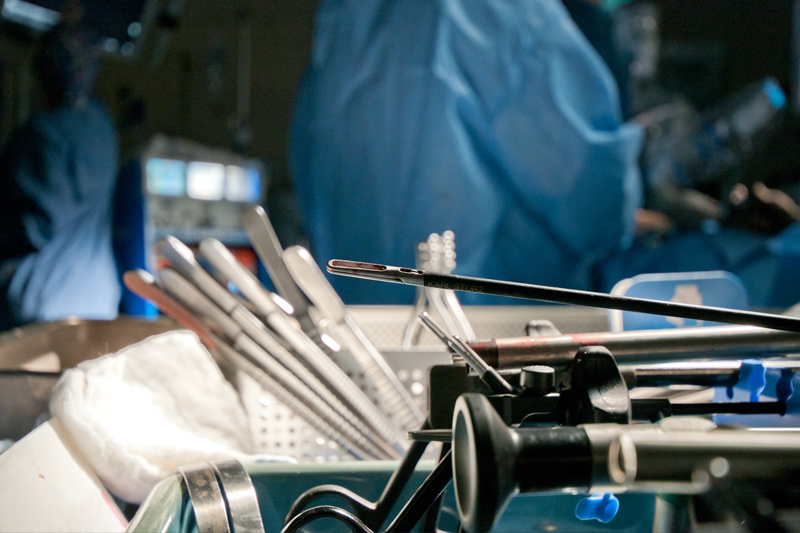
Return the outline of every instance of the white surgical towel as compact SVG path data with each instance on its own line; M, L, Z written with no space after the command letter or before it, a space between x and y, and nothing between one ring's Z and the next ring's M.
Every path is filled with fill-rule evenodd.
M226 381L210 355L193 332L178 330L151 337L116 353L82 363L62 376L51 397L50 408L52 415L60 420L99 478L112 493L128 502L141 503L156 483L174 473L180 466L234 458L242 460L253 459L253 441L246 414L235 389ZM290 460L285 458L268 458L275 460Z

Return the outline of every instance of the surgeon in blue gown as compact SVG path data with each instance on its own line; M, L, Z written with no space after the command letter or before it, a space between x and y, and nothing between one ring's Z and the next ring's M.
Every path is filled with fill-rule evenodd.
M756 305L773 304L774 287L767 287L758 275L759 267L741 262L770 255L764 238L744 236L745 251L729 251L727 239L738 244L740 236L699 233L678 237L668 249L635 240L644 220L659 220L643 208L643 184L638 162L643 142L643 128L623 118L618 87L610 70L560 2L549 0L323 0L318 10L311 63L297 95L291 138L291 168L314 254L320 263L336 258L414 267L414 247L431 233L452 230L456 234L457 274L586 290L609 290L618 279L646 271L722 269L744 274ZM346 304L411 303L415 291L403 286L333 276L331 280ZM462 294L465 303L525 303L496 297Z
M36 321L51 321L73 316L90 319L112 319L116 317L121 290L111 249L110 213L117 168L118 149L114 125L105 108L89 96L100 55L90 36L77 25L66 23L44 36L37 49L34 70L42 86L43 108L15 132L0 156L0 229L0 330Z

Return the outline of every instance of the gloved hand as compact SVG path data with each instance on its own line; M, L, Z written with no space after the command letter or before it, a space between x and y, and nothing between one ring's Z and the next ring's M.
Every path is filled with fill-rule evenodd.
M788 195L781 190L769 188L759 181L749 187L740 183L735 186L730 194L730 207L725 222L729 225L765 234L771 236L776 235L793 223L800 219L800 206Z

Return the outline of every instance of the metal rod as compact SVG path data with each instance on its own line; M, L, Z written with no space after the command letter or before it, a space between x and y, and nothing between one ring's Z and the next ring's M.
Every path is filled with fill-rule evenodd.
M207 339L209 347L219 356L227 360L233 367L251 377L272 394L281 402L325 436L339 443L358 458L367 458L371 456L346 439L319 413L314 411L313 404L305 402L264 371L261 366L217 336L181 304L155 284L155 280L149 273L140 270L126 272L123 278L127 288L141 297L151 301L180 324L194 332L202 339Z
M293 246L284 251L284 262L297 283L317 308L330 322L339 338L372 384L385 404L395 415L404 429L416 429L425 419L425 415L378 349L373 344L350 315L344 303L327 280L309 252L302 247Z
M123 282L128 289L142 298L154 302L161 311L169 316L183 327L194 332L206 346L213 350L216 346L216 341L208 328L199 319L160 288L156 286L156 280L150 273L142 269L135 269L124 273Z
M330 260L328 264L328 271L332 273L389 282L470 292L549 302L627 311L733 324L753 325L782 330L800 332L800 318L748 311L744 311L611 295L603 293L566 289L448 274L429 273L421 270L361 262Z
M272 378L307 404L350 442L355 443L359 449L374 457L389 458L393 456L371 442L373 434L362 432L332 408L313 390L308 387L293 374L274 359L270 354L244 333L238 325L195 287L173 270L165 269L159 273L159 279L164 285L166 290L192 312L207 319L226 340L237 346L250 357Z
M772 487L779 483L794 483L800 473L800 435L796 432L733 430L719 430L703 432L680 431L665 433L628 431L621 434L618 448L621 453L611 454L609 458L612 469L625 472L629 487L637 491L685 493L696 493L705 491L714 478L725 478L733 482L758 483L769 483Z
M401 452L407 450L408 442L404 435L353 382L335 362L326 354L295 324L270 299L267 291L253 275L242 266L222 243L214 239L206 239L199 244L201 252L211 265L231 280L248 300L257 307L268 325L285 340L297 355L321 380L344 401L382 438L391 443Z
M283 249L266 211L260 206L254 206L250 209L245 211L242 216L242 222L245 230L259 258L267 270L269 276L277 291L294 309L293 315L299 322L303 330L321 349L327 353L331 352L331 347L324 342L316 325L309 314L309 302L293 279L282 258Z
M784 415L786 411L786 406L784 401L760 402L723 402L701 403L685 403L673 402L667 398L652 398L648 399L631 399L633 420L647 420L654 422L670 417L677 416L739 415L763 415L767 414Z
M732 414L745 415L768 414L777 414L782 415L786 413L786 407L785 403L781 401L775 402L725 402L703 403L672 403L671 407L673 416L701 416L715 414Z
M663 387L676 384L710 387L723 386L734 386L740 378L742 361L711 361L693 362L689 361L639 366L629 365L620 366L620 371L625 378L629 388L638 387ZM766 361L761 363L765 370L787 371L792 373L800 371L800 360L781 360L779 361Z
M419 317L422 323L436 336L449 347L462 357L478 375L492 390L496 394L513 394L515 391L512 385L507 381L493 368L485 363L478 354L457 338L452 336L445 332L443 328L434 321L427 312L423 312Z
M189 281L233 320L238 326L270 355L291 372L335 410L349 421L362 433L372 438L372 430L319 379L307 367L282 345L264 325L229 292L220 285L196 260L191 250L176 238L172 237L159 241L158 246L159 252ZM387 442L376 438L373 443L383 447L390 457L398 458L402 455L392 446L386 447Z
M634 366L620 366L620 371L630 389L638 387L668 387L672 385L691 385L705 387L735 386L738 381L740 373L740 362L730 361L735 365L726 367L715 365L713 367L677 366L671 368L660 365Z
M452 442L452 430L429 429L427 430L422 430L409 432L409 438L416 442L442 442L447 443Z
M616 333L587 333L541 337L523 337L480 340L466 343L490 365L499 369L521 368L528 365L539 364L561 366L569 364L577 350L585 346L603 346L610 350L620 364L675 361L706 358L721 359L740 359L744 357L767 357L800 351L800 334L751 326L711 326L706 327L635 331Z

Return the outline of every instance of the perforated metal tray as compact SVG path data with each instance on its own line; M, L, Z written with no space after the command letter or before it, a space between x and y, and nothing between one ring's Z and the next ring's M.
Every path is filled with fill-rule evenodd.
M354 459L333 442L320 434L252 380L245 376L240 379L240 392L254 432L254 440L259 452L293 457L300 462L334 462ZM401 351L404 330L413 313L412 306L351 306L348 311L382 353L423 411L426 412L428 370L432 365L447 364L452 360L442 343L427 331L422 331L417 345L410 351ZM607 314L601 310L556 306L465 306L464 311L478 338L522 336L529 321L536 319L549 319L563 333L608 331ZM336 360L349 376L380 406L379 402L365 377L349 358L345 354ZM425 458L434 458L438 451L438 446L430 446ZM384 410L390 418L392 413Z

